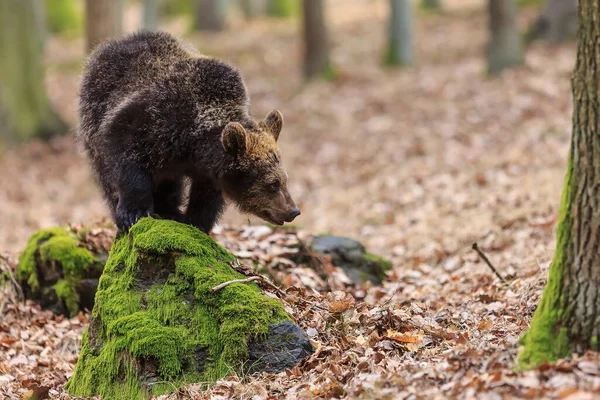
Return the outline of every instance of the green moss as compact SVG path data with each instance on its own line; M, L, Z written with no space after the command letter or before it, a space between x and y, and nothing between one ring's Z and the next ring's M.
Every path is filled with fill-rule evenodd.
M518 358L516 369L521 370L532 368L546 361L554 361L559 358L567 356L570 352L570 341L565 327L561 326L566 306L566 302L563 296L563 277L565 273L566 254L564 252L569 243L571 229L573 225L573 217L571 213L571 208L573 192L573 172L572 159L569 160L561 202L557 235L557 243L553 261L550 267L548 281L544 289L540 302L532 320L530 328L526 334L521 338L521 342L524 347Z
M62 228L42 229L32 235L19 259L16 276L18 280L27 284L34 293L40 290L40 281L38 267L38 262L59 270L61 277L52 287L58 296L65 304L70 314L75 315L79 310L79 296L77 288L86 271L90 268L102 268L95 256L86 249L79 246L79 242L69 232Z
M381 265L383 271L388 271L392 269L392 263L384 258L370 253L366 253L364 256L365 259L371 262L377 263L377 264Z
M40 230L33 234L29 239L26 246L19 259L16 275L18 280L27 282L31 289L35 291L39 289L39 280L36 265L37 265L36 256L39 244L55 236L65 236L69 234L64 228L50 228Z
M218 284L244 277L229 266L236 259L206 235L195 228L172 221L144 218L115 242L101 278L94 308L91 328L94 334L86 333L80 357L73 376L67 386L70 394L83 396L98 395L112 399L138 399L161 394L174 389L187 382L213 382L231 372L238 370L248 353L248 339L266 334L271 324L289 319L281 304L275 300L264 296L255 284L232 284L216 292L210 290ZM146 384L150 379L140 378L148 359L155 363L153 380L161 384ZM205 354L202 365L198 365L197 353Z

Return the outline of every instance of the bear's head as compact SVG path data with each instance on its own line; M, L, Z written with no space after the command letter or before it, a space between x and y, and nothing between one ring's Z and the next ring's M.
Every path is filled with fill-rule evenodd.
M222 180L222 185L225 195L233 200L242 212L251 213L273 224L281 225L285 222L290 222L300 215L300 211L291 197L287 188L287 174L281 161L281 156L277 146L277 141L283 125L283 118L281 113L276 110L269 113L265 119L259 123L255 129L246 129L240 124L236 122L229 122L221 133L221 140L224 150L233 157L234 161L223 175Z

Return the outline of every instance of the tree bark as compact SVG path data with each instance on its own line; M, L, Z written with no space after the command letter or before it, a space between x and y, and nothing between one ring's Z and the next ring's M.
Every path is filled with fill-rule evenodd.
M324 77L331 77L332 71L329 59L329 51L327 27L326 26L323 0L303 0L303 25L304 47L304 74L307 79L315 77L320 75Z
M527 34L527 41L530 42L539 39L547 39L556 43L571 39L576 36L577 28L577 0L548 0L542 12L530 28Z
M385 59L386 64L393 66L412 65L413 61L412 14L411 2L408 0L390 0L390 10L389 31L388 46Z
M0 6L0 141L6 144L11 144L24 141L33 138L49 138L54 135L67 132L67 126L58 115L54 112L46 95L44 87L44 72L42 56L43 50L43 11L38 8L44 4L34 0L1 0Z
M195 30L216 31L220 31L224 29L225 25L226 5L224 0L195 0Z
M523 339L524 348L519 359L521 368L531 367L546 361L566 356L572 352L580 353L588 349L597 350L600 329L600 178L600 79L600 0L579 0L579 10L580 26L578 34L578 48L576 66L572 81L574 102L573 129L568 167L562 197L555 254L549 273L548 281L529 330Z
M497 74L505 68L522 64L523 59L521 39L517 25L517 16L518 8L515 0L489 0L489 23L491 36L487 51L488 61L488 72L491 74Z
M88 52L91 52L95 46L108 39L119 36L122 32L122 18L121 14L123 10L122 4L122 0L86 0L86 30L87 46Z

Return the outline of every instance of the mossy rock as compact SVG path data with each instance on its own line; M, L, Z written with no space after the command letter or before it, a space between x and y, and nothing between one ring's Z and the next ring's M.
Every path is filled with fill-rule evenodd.
M77 238L74 233L61 228L41 229L30 237L25 249L20 257L16 272L16 276L23 289L26 298L30 298L39 303L44 308L59 314L74 316L80 310L86 308L91 309L93 305L94 295L103 266L100 258L88 250Z
M381 257L366 252L364 246L359 242L350 238L337 236L325 235L313 237L307 251L300 252L301 256L312 258L318 257L324 255L330 256L332 264L341 268L352 281L356 283L361 283L367 281L377 284L380 284L385 279L386 271L390 270L392 266L389 261ZM313 260L308 262L309 265L314 264Z
M234 283L216 291L212 290L216 285L245 277L232 268L235 258L208 236L193 227L173 221L144 218L115 241L100 281L90 327L84 334L81 353L74 372L66 387L70 394L81 396L101 395L105 399L143 399L173 391L187 383L210 383L231 373L280 372L293 366L314 351L306 334L293 324L279 301L264 295L254 283Z

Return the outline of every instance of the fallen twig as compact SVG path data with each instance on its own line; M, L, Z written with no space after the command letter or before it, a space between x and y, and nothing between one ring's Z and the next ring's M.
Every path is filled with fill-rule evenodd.
M484 261L494 273L502 282L506 283L506 281L499 273L496 269L491 263L487 257L481 250L478 246L477 242L473 243L472 247Z
M244 279L240 279L228 281L223 283L216 286L211 289L212 293L222 289L227 286L237 283L247 283L253 281L261 280L263 278L257 275L256 276L252 276Z

